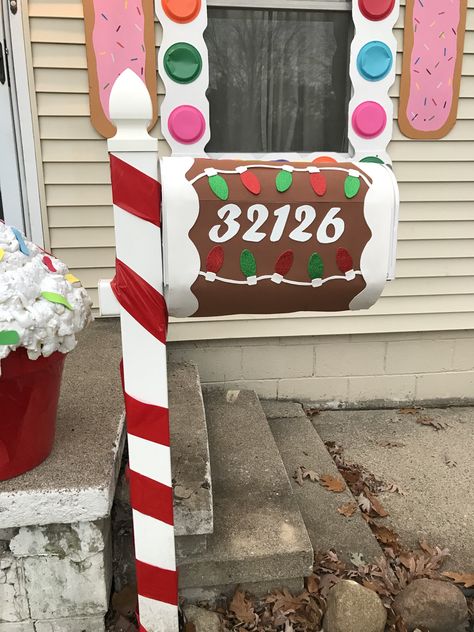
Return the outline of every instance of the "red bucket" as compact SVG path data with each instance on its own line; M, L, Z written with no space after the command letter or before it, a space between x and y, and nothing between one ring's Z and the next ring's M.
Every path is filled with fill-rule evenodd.
M48 358L41 356L36 360L30 360L25 349L21 348L13 352L5 359L1 361L0 390L0 480L6 480L19 475L37 466L48 457L52 449L54 440L58 402L65 355L57 351Z

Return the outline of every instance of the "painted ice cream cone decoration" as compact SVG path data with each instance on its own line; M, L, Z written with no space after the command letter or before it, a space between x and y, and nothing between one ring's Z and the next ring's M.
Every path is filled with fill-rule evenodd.
M36 467L49 456L54 443L57 410L65 355L76 347L76 334L90 322L92 302L77 278L70 274L65 264L26 239L19 230L0 222L0 399L2 406L0 417L0 481L10 479Z
M356 275L353 266L353 261L351 256L347 250L343 248L339 248L336 255L336 259L337 265L339 269L345 276L346 280L350 281L354 279Z
M0 361L20 347L26 348L30 360L35 360L41 356L47 357L56 352L69 353L76 345L76 335L91 321L91 300L77 278L70 274L66 265L34 244L26 240L19 230L0 222L0 339Z

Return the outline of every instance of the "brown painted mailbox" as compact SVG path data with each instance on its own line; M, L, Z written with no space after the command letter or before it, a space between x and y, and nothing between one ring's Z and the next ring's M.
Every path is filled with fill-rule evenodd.
M170 315L178 317L282 313L305 311L337 311L370 308L379 297L387 280L393 278L398 214L398 189L392 170L385 165L370 163L332 163L322 164L287 162L195 159L188 156L162 159L163 229L165 294Z

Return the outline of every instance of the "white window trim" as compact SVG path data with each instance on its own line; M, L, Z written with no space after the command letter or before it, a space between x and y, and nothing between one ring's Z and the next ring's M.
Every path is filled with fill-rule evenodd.
M345 11L350 11L352 7L352 2L348 2L344 0L253 0L208 0L206 5L234 8L268 8L294 10L322 10Z
M14 71L11 81L14 85L13 94L16 98L18 118L17 123L20 176L23 192L26 232L29 238L41 247L49 248L49 238L44 228L47 224L45 215L44 182L39 151L39 133L36 100L31 98L33 87L32 64L27 11L24 3L19 3L19 11L14 15L10 12L7 1L3 4L10 30L10 55L13 63Z

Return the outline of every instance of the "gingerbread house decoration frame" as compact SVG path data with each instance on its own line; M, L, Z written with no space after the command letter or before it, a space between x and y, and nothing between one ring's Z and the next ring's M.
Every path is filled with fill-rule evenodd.
M120 314L123 352L123 379L126 407L140 627L141 632L178 632L178 586L174 545L173 502L169 433L166 355L167 306L165 301L164 266L162 254L161 195L158 143L147 131L157 111L142 67L139 71L125 64L120 73L112 78L104 71L110 96L107 117L116 132L108 141L111 169L115 225L117 265L114 281L100 281L99 292L102 315ZM155 13L163 28L163 38L158 59L158 70L167 92L160 109L162 131L174 155L188 161L206 157L205 148L210 138L209 106L206 96L209 76L208 57L203 35L207 22L206 0L155 0ZM367 171L380 166L367 163L391 163L386 149L392 134L393 107L388 92L395 79L396 41L392 32L399 13L399 0L353 0L354 37L351 48L350 73L353 91L348 114L350 155L330 155L331 163L365 160ZM100 59L109 55L116 61L114 54L106 49L108 42L126 50L131 40L91 36L88 46L89 73L98 78L94 85L101 89ZM390 233L393 241L382 245L386 258L383 282L393 274L393 260L398 204L396 181L387 166L383 181L392 183L390 193L391 215L383 230ZM276 158L306 163L304 170L309 176L322 172L317 165L321 154L316 152L309 155L272 155L256 157L270 166ZM173 55L189 55L195 59L196 72L186 80L172 75ZM83 0L94 8L97 27L103 22L108 28L113 20L103 0ZM122 9L135 8L140 16L137 31L149 32L150 28L143 28L143 15L150 19L146 6L151 0L128 0ZM345 176L360 181L359 170L354 166L341 166ZM284 265L272 275L274 283L281 280ZM344 262L346 279L356 277ZM143 53L148 49L144 38L139 44ZM320 286L316 273L309 285ZM281 169L287 182L290 168ZM313 269L317 270L318 262L313 258ZM213 171L207 177L219 175Z

